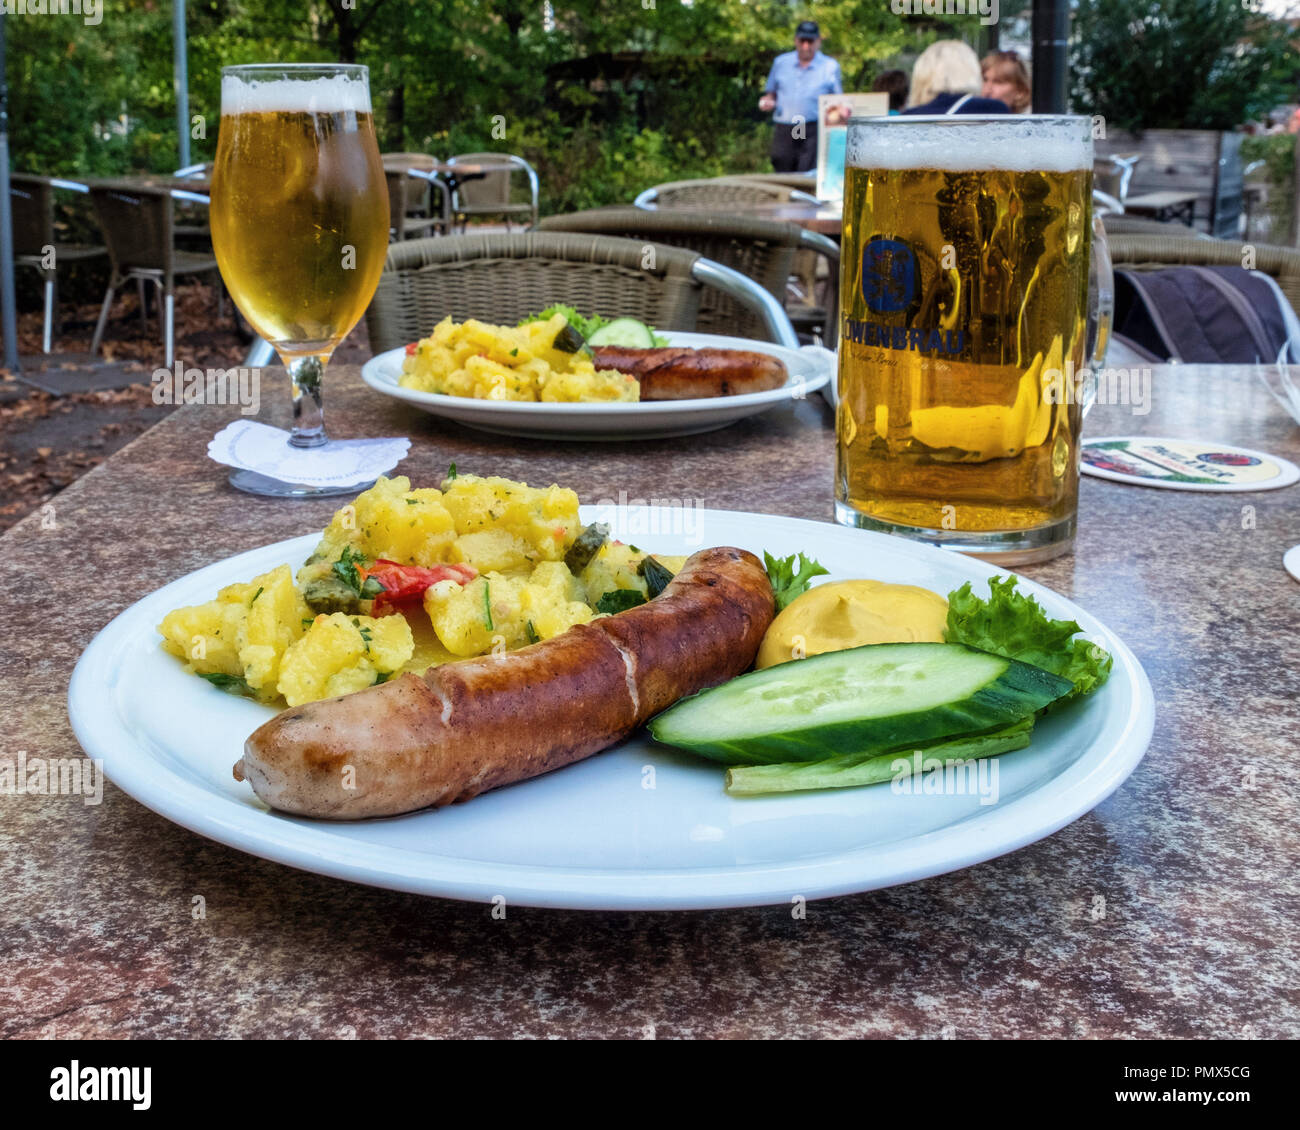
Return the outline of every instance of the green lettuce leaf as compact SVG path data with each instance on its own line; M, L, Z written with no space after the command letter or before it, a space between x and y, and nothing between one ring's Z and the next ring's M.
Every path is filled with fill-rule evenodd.
M1099 646L1083 638L1074 638L1081 630L1077 622L1050 619L1035 599L1015 591L1017 577L1000 578L989 578L990 596L987 600L975 595L969 582L948 595L949 607L945 636L947 642L960 643L1037 666L1072 681L1075 688L1053 704L1049 709L1091 693L1105 683L1113 664L1113 657Z

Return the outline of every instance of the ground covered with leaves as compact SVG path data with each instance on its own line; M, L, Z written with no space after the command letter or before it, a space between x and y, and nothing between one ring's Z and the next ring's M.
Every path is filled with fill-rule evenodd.
M7 370L0 369L0 532L41 506L63 488L173 411L173 406L153 404L151 375L164 359L156 308L142 327L137 294L128 288L113 306L100 360L87 358L99 305L63 306L61 328L54 344L59 369L90 380L107 362L119 366L124 387L52 394L32 387ZM217 317L215 288L197 283L176 288L176 357L187 367L226 369L241 364L249 346L247 331L238 329L227 297L224 317ZM34 311L20 315L18 338L24 373L38 378L45 365L41 353L42 313ZM337 350L334 361L357 364L369 357L363 323Z

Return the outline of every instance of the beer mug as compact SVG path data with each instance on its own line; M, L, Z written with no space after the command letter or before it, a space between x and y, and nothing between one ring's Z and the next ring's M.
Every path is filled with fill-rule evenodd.
M324 369L336 347L357 323L375 293L386 255L390 220L387 187L373 126L367 68L359 65L259 64L223 68L221 120L210 202L211 239L221 275L236 305L252 327L276 349L292 380L293 426L289 442L300 448L326 444L322 395ZM355 487L306 488L239 471L230 477L233 485L256 493L298 497L353 492Z
M910 537L1011 565L1045 560L1070 549L1076 530L1080 427L1108 335L1113 288L1101 225L1092 216L1092 120L1073 116L903 116L853 119L848 129L842 252L835 514L845 524Z

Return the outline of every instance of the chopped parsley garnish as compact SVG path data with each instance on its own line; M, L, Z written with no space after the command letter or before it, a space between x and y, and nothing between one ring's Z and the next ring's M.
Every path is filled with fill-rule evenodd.
M526 621L526 634L530 644L540 642L540 637L536 631L532 620Z
M484 620L486 628L490 631L494 630L494 624L491 612L490 597L490 583L485 578L483 602Z
M357 618L353 618L352 621L357 628L365 646L365 650L369 653L370 647L369 647L372 637L372 630L368 627L362 626Z
M453 460L449 465L448 473L447 473L445 481L451 481L456 479L458 475L456 464Z
M359 563L364 567L365 558L350 547L344 548L339 560L332 565L332 572L360 599L370 599L385 591L384 586L373 578L368 577L363 581L357 567Z
M260 596L264 590L260 585L259 587L253 596L250 601L250 608Z

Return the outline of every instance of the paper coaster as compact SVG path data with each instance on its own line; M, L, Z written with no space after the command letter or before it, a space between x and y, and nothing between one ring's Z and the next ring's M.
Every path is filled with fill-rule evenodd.
M1292 577L1300 582L1300 544L1293 547L1285 553L1283 560L1283 564Z
M1300 479L1300 468L1285 459L1261 452L1218 442L1151 437L1103 437L1085 441L1081 453L1081 470L1086 474L1118 482L1180 490L1219 492L1260 491L1288 486Z
M254 421L241 420L228 425L209 442L208 454L216 462L285 483L321 488L349 486L373 481L377 476L393 469L407 454L411 441L403 437L372 439L331 440L320 447L302 449L290 446L288 432Z

